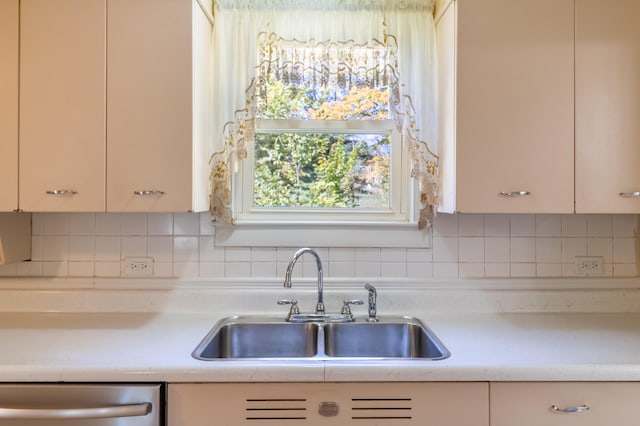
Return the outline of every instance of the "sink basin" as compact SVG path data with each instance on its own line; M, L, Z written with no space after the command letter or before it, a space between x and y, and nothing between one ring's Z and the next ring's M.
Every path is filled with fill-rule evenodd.
M358 357L381 358L417 358L434 360L447 358L450 354L444 346L429 329L416 319L408 318L398 318L385 320L375 323L359 322L335 324L326 324L325 329L325 354L330 357Z
M230 317L218 323L198 346L191 355L197 359L206 360L236 358L288 358L311 357L317 353L318 325L310 323L298 323L294 324L285 322L280 318L274 318Z
M450 354L430 329L417 319L409 317L382 317L379 322L371 323L359 318L356 322L340 323L295 323L285 322L283 318L237 316L220 320L194 350L192 356L198 360L295 358L300 360L337 359L343 358L374 359L382 358L436 360L447 358Z

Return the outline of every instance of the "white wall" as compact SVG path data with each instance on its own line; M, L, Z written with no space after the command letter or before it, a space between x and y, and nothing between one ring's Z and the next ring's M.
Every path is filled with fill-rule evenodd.
M320 249L326 277L389 278L511 277L550 277L575 276L574 257L579 255L604 256L605 276L638 276L638 215L442 215L437 217L433 231L433 247L429 249ZM0 266L0 276L121 277L121 258L145 256L154 258L155 275L161 277L235 277L272 278L283 276L286 264L296 248L214 248L214 231L208 213L152 214L139 213L125 214L65 214L33 214L33 244L32 261ZM308 276L315 276L315 265L309 258L298 273Z

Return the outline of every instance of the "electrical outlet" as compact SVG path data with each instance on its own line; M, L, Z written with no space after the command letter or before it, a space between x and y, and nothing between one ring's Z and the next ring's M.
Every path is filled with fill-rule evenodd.
M153 270L154 260L152 257L125 257L122 263L122 276L153 276L154 268Z
M603 275L603 256L576 256L575 261L576 273L580 275Z

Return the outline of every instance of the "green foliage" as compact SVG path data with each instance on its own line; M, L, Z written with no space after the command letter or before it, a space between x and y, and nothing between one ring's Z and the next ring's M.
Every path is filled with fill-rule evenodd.
M256 134L254 176L254 205L261 207L305 207L350 208L359 206L357 187L361 178L355 170L361 163L378 157L366 143L345 135L286 132L274 134ZM350 107L343 101L326 102L327 95L314 92L303 86L286 85L278 80L271 80L266 84L265 97L259 100L259 117L269 119L312 118L344 119ZM356 115L358 110L371 116L379 103L384 101L385 94L364 88L361 93L354 89L344 98L351 104L351 113ZM379 168L381 173L386 173L386 191L388 195L388 157L387 168ZM335 118L339 115L344 118Z

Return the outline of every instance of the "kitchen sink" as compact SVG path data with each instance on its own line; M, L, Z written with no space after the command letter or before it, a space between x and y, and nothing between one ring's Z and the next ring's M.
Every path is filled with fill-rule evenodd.
M222 320L216 324L195 349L191 356L200 360L256 359L277 359L290 358L315 360L323 359L357 358L362 360L371 359L408 359L437 360L446 358L451 354L429 328L416 318L406 317L380 317L378 322L368 322L364 319L343 323L292 323L280 318L253 316L234 316Z
M380 358L416 358L437 360L447 358L450 353L429 329L416 319L411 318L399 317L371 323L365 322L358 322L334 324L327 324L324 329L325 341L324 349L327 357L357 357Z
M230 317L218 323L198 346L192 354L196 359L207 360L237 358L294 358L315 356L317 352L318 326L312 323L286 323L282 319L259 317Z

